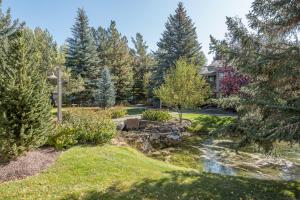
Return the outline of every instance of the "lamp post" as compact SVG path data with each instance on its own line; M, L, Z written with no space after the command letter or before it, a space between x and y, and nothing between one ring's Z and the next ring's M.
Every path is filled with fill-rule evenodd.
M49 81L50 80L53 80L57 81L57 112L57 120L60 124L62 121L62 72L60 67L57 67L56 69L57 73L56 71L57 76L53 73L52 75L48 76Z

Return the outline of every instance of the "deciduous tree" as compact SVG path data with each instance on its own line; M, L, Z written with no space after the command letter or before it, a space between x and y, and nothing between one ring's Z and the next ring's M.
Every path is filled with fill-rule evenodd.
M209 95L210 93L210 89L204 78L199 75L197 68L193 64L189 64L186 60L181 59L177 61L175 68L171 69L169 73L165 77L164 84L161 85L160 88L154 91L155 95L165 104L176 109L179 113L180 118L180 122L182 122L182 110L185 108L190 108L202 104Z

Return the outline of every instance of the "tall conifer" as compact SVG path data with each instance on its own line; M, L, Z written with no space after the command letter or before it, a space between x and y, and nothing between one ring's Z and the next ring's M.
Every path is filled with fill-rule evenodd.
M189 62L194 64L199 67L205 64L206 60L205 56L201 50L201 46L197 40L196 28L190 17L187 14L182 2L180 2L176 10L174 15L170 15L166 24L165 25L166 30L163 32L162 37L158 43L157 42L158 49L155 54L158 61L158 65L156 71L154 75L155 83L159 85L162 83L164 75L170 67L174 67L178 59L183 58Z
M96 97L97 104L101 107L109 107L114 105L116 97L115 96L115 90L113 82L112 82L110 73L108 68L106 67L105 66L101 72L101 75L98 83L98 87L99 89L97 90Z
M89 22L86 13L83 9L78 9L77 14L76 21L72 28L73 37L67 40L68 44L68 49L66 63L67 67L70 67L75 75L79 75L83 78L85 85L85 91L80 93L79 98L84 104L93 103L93 94L97 87L97 79L100 71L99 58L97 55L96 44L90 27L89 26Z
M133 82L132 63L132 58L130 54L130 50L128 46L128 42L126 37L121 35L121 33L117 30L116 23L112 21L109 28L105 29L101 27L98 28L97 34L98 54L101 61L101 66L108 66L112 75L112 79L114 83L116 91L116 98L117 102L127 101L131 95L131 91Z

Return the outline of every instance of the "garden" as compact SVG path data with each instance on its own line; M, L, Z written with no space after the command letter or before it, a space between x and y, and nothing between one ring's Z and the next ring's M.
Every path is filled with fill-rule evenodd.
M33 30L18 20L13 20L9 9L4 13L0 8L0 199L80 199L84 200L109 199L180 199L247 200L262 199L295 200L300 199L300 103L300 69L300 49L298 40L293 38L299 29L299 5L293 1L276 2L261 0L255 0L247 17L250 27L246 28L239 19L227 17L228 34L224 40L218 40L211 36L211 50L215 55L214 60L223 64L212 73L202 73L205 66L206 59L198 41L194 25L183 4L179 3L174 13L168 19L156 52L150 53L142 35L138 33L132 38L133 48L129 47L127 38L118 31L115 20L111 22L108 28L90 26L86 11L81 8L77 11L71 37L67 39L67 45L59 47L49 32L40 28ZM268 12L268 16L261 12Z

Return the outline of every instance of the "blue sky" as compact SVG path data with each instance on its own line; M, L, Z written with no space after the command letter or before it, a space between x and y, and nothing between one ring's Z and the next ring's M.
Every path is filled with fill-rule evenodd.
M89 17L90 25L95 27L102 26L107 27L111 20L116 20L118 28L120 32L128 37L130 46L132 46L131 39L138 31L142 34L147 42L150 50L157 50L156 44L160 37L164 29L164 25L168 18L169 14L173 14L179 0L3 0L3 9L11 7L13 17L26 22L27 26L33 28L38 26L49 30L58 44L63 44L67 38L71 36L70 28L72 27L77 8L81 7L85 9ZM212 55L208 55L209 47L209 36L210 34L218 38L223 38L226 31L225 16L236 16L243 17L250 9L252 0L183 0L184 5L197 28L198 40L202 44L204 52L208 58L209 62L212 60Z

